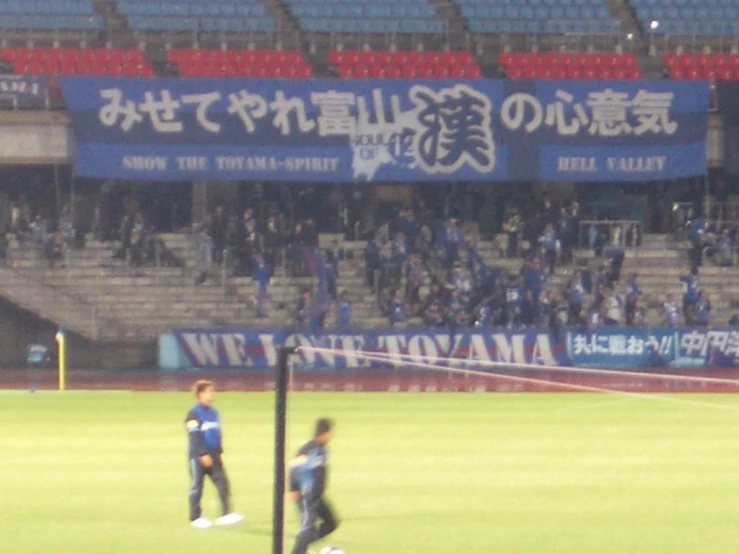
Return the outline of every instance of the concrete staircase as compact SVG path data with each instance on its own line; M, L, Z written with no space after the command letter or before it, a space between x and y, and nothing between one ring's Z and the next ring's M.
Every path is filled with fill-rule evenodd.
M270 289L271 309L267 318L256 319L255 287L251 278L225 276L220 268L213 271L204 285L195 286L195 252L191 235L163 235L169 249L186 263L184 268L129 268L120 260L114 259L112 246L89 240L85 249L70 251L65 268L49 268L40 247L10 245L8 266L0 268L0 294L18 306L65 327L92 341L149 342L173 328L227 326L273 328L292 327L295 304L302 290L316 287L315 278L288 278L281 268L277 270ZM622 274L622 281L633 271L638 272L648 306L648 321L656 326L661 322L660 306L667 292L681 300L682 288L679 277L687 273L687 245L664 235L645 235L642 247L627 249ZM377 306L376 297L365 284L364 242L342 242L347 256L340 264L339 291L348 290L353 302L353 327L360 328L387 326L388 322ZM739 270L733 267L721 268L706 262L700 273L700 286L711 293L714 325L725 325L732 314L739 311ZM502 238L479 242L478 251L488 265L513 272L520 271L522 260L502 258ZM595 270L601 262L590 249L575 252L575 266ZM575 267L559 267L549 283L553 290L560 293L572 275ZM327 248L336 235L320 235L320 246ZM327 318L327 326L332 327L335 321L332 309ZM411 319L407 325L421 324L420 319Z
M185 263L185 268L155 267L129 268L120 260L114 259L112 245L89 240L84 250L70 250L65 267L49 268L40 247L12 245L9 250L9 267L0 269L9 276L0 288L0 293L12 302L51 320L65 325L92 340L140 341L151 340L175 327L200 327L227 326L275 328L291 327L297 300L302 290L316 288L316 279L287 277L281 267L276 271L269 293L272 307L268 317L257 319L255 287L251 277L226 277L220 268L215 269L203 285L195 286L195 248L189 235L172 234L163 236L168 248ZM377 326L385 322L376 306L375 297L365 286L361 265L364 244L350 243L344 247L353 254L351 258L341 262L338 290L349 290L353 301L353 315L358 326ZM321 236L321 244L326 247L335 236ZM332 310L327 317L327 325L333 325L334 315Z

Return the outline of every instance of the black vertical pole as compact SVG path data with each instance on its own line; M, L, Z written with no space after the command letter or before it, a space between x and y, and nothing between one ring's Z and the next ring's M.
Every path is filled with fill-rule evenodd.
M286 429L287 395L289 371L289 358L296 351L295 347L282 347L279 352L277 371L275 382L275 435L274 468L273 529L273 545L272 554L283 554L284 526L284 506L285 484L285 451Z

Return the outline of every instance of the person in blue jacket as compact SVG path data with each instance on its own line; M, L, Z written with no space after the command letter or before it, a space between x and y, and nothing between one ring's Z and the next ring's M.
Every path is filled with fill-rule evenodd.
M231 498L229 481L223 462L222 434L219 414L212 406L214 395L214 387L213 382L203 380L195 382L194 389L197 402L190 410L185 419L185 425L188 435L188 450L191 485L189 496L191 526L201 529L212 527L212 522L202 516L201 501L205 477L209 476L216 488L221 502L222 514L216 521L216 525L231 525L244 520L243 516L231 511Z

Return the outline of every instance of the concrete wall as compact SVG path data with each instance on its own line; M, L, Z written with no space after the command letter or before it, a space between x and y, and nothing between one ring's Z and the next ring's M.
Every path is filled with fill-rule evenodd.
M0 299L0 368L20 368L26 365L27 346L34 341L38 341L56 352L55 336L58 329L57 325L44 320L33 314L17 308L3 299ZM150 368L157 367L157 342L132 344L120 343L95 343L73 334L68 334L68 367L80 369Z

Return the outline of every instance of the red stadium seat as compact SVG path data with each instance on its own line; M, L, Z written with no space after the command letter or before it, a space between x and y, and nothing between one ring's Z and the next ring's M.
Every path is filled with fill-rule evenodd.
M717 80L722 81L729 81L734 79L734 71L730 68L724 67L717 70Z
M679 65L679 61L677 57L677 54L673 53L668 53L663 58L663 62L665 66L669 69L675 68Z
M354 67L354 74L355 78L367 78L370 76L370 72L369 67L363 64L356 64Z
M373 78L377 78L381 79L386 77L387 73L386 66L377 63L373 63L370 67L370 76Z
M375 63L375 53L371 51L362 51L358 53L358 63L361 63L370 66Z
M561 66L555 66L552 70L552 78L555 79L562 80L567 78L567 70L565 67Z
M514 60L514 55L510 52L502 52L499 56L498 61L499 65L505 68L509 67L513 64Z
M508 70L508 76L509 78L514 80L518 80L523 78L523 72L521 68L519 67L513 67Z
M387 65L387 73L386 77L389 79L400 79L403 75L403 68L398 65Z
M578 79L582 78L582 70L577 66L573 65L573 66L567 68L567 72L566 75L567 79Z
M438 52L432 51L428 51L423 53L423 63L433 66L439 64L440 60L440 56Z
M435 65L434 72L434 76L437 78L450 78L450 69L447 65Z

